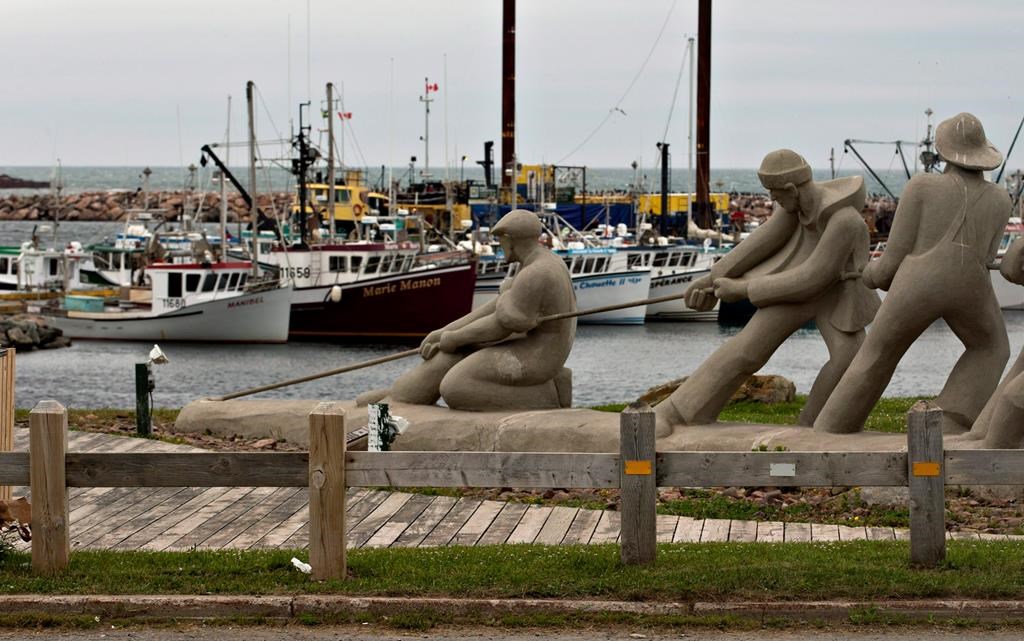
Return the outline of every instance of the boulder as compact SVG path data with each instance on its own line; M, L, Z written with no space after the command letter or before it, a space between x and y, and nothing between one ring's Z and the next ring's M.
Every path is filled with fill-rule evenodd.
M773 404L794 401L796 396L796 385L790 380L780 375L763 375L755 374L750 377L732 397L730 401L750 401L768 404ZM653 407L670 396L688 377L683 377L653 387L644 392L637 400L644 402Z

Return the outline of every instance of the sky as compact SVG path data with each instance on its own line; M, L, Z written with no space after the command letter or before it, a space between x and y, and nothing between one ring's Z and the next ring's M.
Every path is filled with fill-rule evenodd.
M287 137L301 100L312 99L315 131L327 126L319 114L328 81L344 91L344 110L353 114L345 129L344 160L351 165L405 164L413 154L423 161L423 79L439 84L430 118L430 158L433 171L480 159L484 140L500 141L501 0L177 0L173 2L111 0L1 0L0 5L0 166L53 164L174 166L197 161L200 145L225 139L231 95L230 136L237 142L245 135L245 83L257 83L257 136L264 141ZM841 168L854 168L855 161L842 153L844 139L919 140L926 132L925 108L934 109L936 122L965 110L980 117L994 145L1005 153L1024 113L1024 98L1016 70L1024 56L1024 3L1017 1L893 0L714 0L712 37L711 162L715 168L756 167L766 152L783 146L797 150L816 167L827 167L831 147ZM697 35L697 0L519 0L517 7L517 156L521 162L585 164L596 167L652 166L662 136L671 144L674 168L687 165L688 63L682 65L688 37ZM884 170L895 158L892 147L861 146L871 162ZM261 147L264 156L281 154L281 146Z

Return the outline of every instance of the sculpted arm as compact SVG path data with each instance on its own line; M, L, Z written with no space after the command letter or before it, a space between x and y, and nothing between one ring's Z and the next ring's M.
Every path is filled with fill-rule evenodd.
M1000 266L1000 272L1005 279L1014 283L1024 285L1024 236L1016 240L1008 249L1002 259Z
M827 226L812 254L802 263L796 267L779 273L752 279L748 284L749 299L757 307L781 303L797 303L809 300L819 295L841 279L843 269L856 243L868 244L868 230L855 210L848 208L837 212Z
M491 312L457 328L443 333L440 340L440 350L447 352L453 352L462 347L500 341L518 333L525 333L537 326L542 303L546 295L547 279L543 272L523 269L513 280L510 286L494 300Z
M761 225L746 239L740 243L713 266L711 270L711 278L738 277L773 254L789 240L798 224L798 217L778 207L771 217Z

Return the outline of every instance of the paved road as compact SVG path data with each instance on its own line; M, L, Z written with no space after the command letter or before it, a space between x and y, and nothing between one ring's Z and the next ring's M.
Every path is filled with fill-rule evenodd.
M743 632L727 632L692 629L662 633L623 628L565 631L535 630L519 630L508 632L489 628L434 630L427 633L399 633L374 626L340 626L306 627L292 626L273 628L243 627L239 628L188 626L184 627L151 629L139 628L62 632L48 631L0 631L0 640L26 639L30 640L53 639L64 641L234 641L410 641L420 639L486 641L536 641L540 639L556 641L602 641L644 639L655 641L685 639L689 641L800 641L828 639L832 641L907 641L911 640L946 641L1016 641L1023 637L1021 629L991 630L945 630L928 627L910 628L889 628L880 630L840 629L785 631L762 630Z

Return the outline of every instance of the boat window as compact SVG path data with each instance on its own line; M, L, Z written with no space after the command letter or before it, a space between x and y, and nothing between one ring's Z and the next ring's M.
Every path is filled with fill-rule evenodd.
M630 268L639 267L643 265L644 256L641 254L628 254L627 257L627 267Z
M680 265L681 254L677 253L670 253L668 261L668 266L673 267Z
M693 252L689 252L685 255L687 259L684 261L684 265L690 267L694 266L696 262L696 254Z
M15 260L11 260L12 265L11 274L18 274L19 272L19 261Z
M366 273L376 273L378 270L381 258L375 255L367 256L367 259L364 271Z
M203 292L209 292L214 290L216 285L217 275L212 273L207 274L203 282L202 289Z
M653 266L665 266L666 264L668 255L667 252L657 252L654 257Z
M334 272L348 272L348 256L329 256L329 271Z
M182 274L177 272L168 273L168 297L173 298L178 298L182 297Z
M607 270L607 266L609 259L608 257L601 257L596 260L595 268L597 272L602 273Z
M314 191L316 202L326 203L328 199L328 194L327 190L318 190L320 189Z
M188 274L185 276L186 288L186 292L190 292L189 293L197 291L201 278L199 274Z
M229 285L229 289L233 290L237 288L240 274L239 272L235 272L230 275Z
M0 258L0 272L7 273L9 268L9 258Z
M228 282L229 277L227 273L222 273L219 277L218 283L217 285L217 289L222 291L226 289Z
M339 189L335 191L335 203L347 203L351 201L351 192L347 190L343 189Z
M588 258L584 260L584 265L583 269L584 273L591 273L594 271L594 267L595 259L593 258Z
M248 275L247 273L242 273L240 277L239 288L244 288L246 284Z
M405 259L403 256L397 255L394 258L391 270L393 272L401 272L403 267L403 263Z
M354 273L359 271L362 263L362 256L351 256L350 259L351 263L350 267L350 271Z
M413 256L407 256L404 261L403 267L402 271L406 272L411 270L413 266L414 260L415 260Z
M386 255L381 257L380 261L381 261L380 269L381 273L386 273L391 271L392 257Z
M58 274L58 259L49 259L49 275L54 276Z
M572 273L576 274L581 272L583 268L583 259L578 257L573 259L572 264Z

